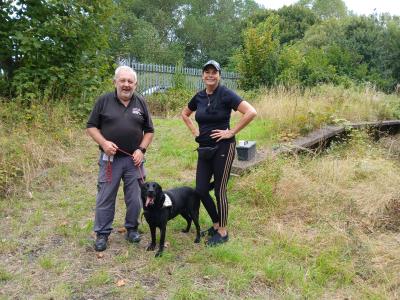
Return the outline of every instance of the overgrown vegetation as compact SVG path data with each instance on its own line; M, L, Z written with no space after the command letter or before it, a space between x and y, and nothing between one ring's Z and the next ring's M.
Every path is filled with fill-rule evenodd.
M269 86L278 85L307 87L325 83L348 86L356 84L371 83L386 92L393 91L395 86L399 81L399 65L397 61L398 45L396 41L400 33L400 20L398 16L382 15L358 16L343 14L342 10L344 3L339 0L334 3L326 1L314 1L315 5L310 9L300 3L274 11L267 10L252 17L249 27L244 31L244 41L235 58L239 70L242 75L242 86L247 89L264 85ZM327 6L324 14L318 6L324 2Z
M25 102L44 98L53 100L68 97L80 97L83 93L92 92L103 83L104 75L108 76L112 58L108 56L108 44L107 37L111 27L113 14L115 13L115 4L111 0L89 3L80 0L72 1L59 0L55 1L21 1L2 1L2 6L0 10L0 39L2 46L0 54L0 96L12 97L19 96Z
M242 97L256 106L259 117L238 135L237 139L256 140L258 149L267 150L324 125L400 118L399 95L388 94L400 80L400 17L387 15L356 16L349 14L342 0L303 0L275 11L261 9L252 1L144 1L132 0L87 2L82 0L26 1L2 1L0 12L0 94L0 215L2 230L0 245L0 298L93 299L263 299L267 298L346 299L400 299L399 263L400 200L398 188L400 181L400 141L390 136L376 142L363 132L352 131L347 139L322 152L270 159L240 178L233 177L228 187L230 207L229 227L231 239L226 245L212 249L193 243L192 232L187 235L180 232L185 222L179 217L168 224L166 255L159 259L144 250L149 240L149 229L143 223L143 241L137 246L129 244L124 239L123 217L125 209L122 194L118 197L117 212L109 248L102 255L93 251L93 223L95 202L98 147L82 130L97 94L112 88L110 76L118 57L127 55L144 62L200 67L208 57L218 60L225 69L241 71ZM149 96L147 100L155 118L156 136L147 154L148 179L157 181L167 188L184 184L194 186L196 144L181 120L176 116L194 93L185 89L185 78L178 72L174 77L174 87L166 92ZM203 229L210 225L206 213L202 208L200 221Z
M241 75L241 88L247 90L262 86L311 87L326 83L348 87L367 83L385 92L393 92L400 79L400 20L398 16L382 15L358 16L348 12L342 0L299 1L292 5L276 10L261 9L253 0L239 1L221 1L175 0L166 2L130 0L88 2L83 0L29 1L4 1L0 14L0 41L3 46L0 55L0 96L11 99L17 96L26 103L40 99L50 99L55 102L64 99L73 100L78 105L102 86L120 58L128 58L135 61L200 68L204 62L211 58L220 62L224 70L237 70Z
M124 240L123 222L125 209L122 194L118 197L117 212L109 249L102 255L97 255L92 246L94 236L92 231L96 189L98 147L83 132L83 122L73 118L67 102L54 105L34 105L29 109L12 102L5 102L0 106L2 147L0 160L2 196L0 202L0 215L3 233L0 246L0 298L43 298L66 299L76 298L177 299L239 298L243 299L266 298L355 298L396 299L400 296L398 273L399 198L397 188L400 181L399 140L388 137L378 144L363 132L353 132L344 143L335 144L325 152L313 155L290 156L271 159L240 178L232 177L229 187L230 207L229 227L231 239L226 245L210 249L202 245L193 244L193 230L187 235L180 232L186 221L178 217L169 223L167 237L168 247L163 258L157 259L144 249L150 238L147 224L142 224L143 240L137 247ZM352 121L377 119L395 114L390 103L399 99L369 89L345 90L330 85L303 92L297 89L287 93L279 89L262 93L256 102L259 117L239 135L238 139L256 139L258 147L275 145L287 130L300 132L305 123L320 127L332 118L324 117L317 123L312 112ZM167 188L184 184L194 186L196 145L180 118L155 118L156 137L147 154L148 179L158 181ZM203 229L210 225L207 215L202 207L200 221Z
M329 124L341 124L348 122L375 121L400 117L400 112L398 104L398 97L378 92L370 87L347 89L326 85L304 91L297 89L288 90L282 87L270 90L260 90L259 93L238 91L241 96L255 105L259 116L253 124L251 129L246 129L240 134L247 139L256 140L260 146L269 145L290 139ZM93 104L94 99L88 99L77 106L74 102L63 102L55 105L51 101L33 102L29 107L18 101L2 101L0 111L0 129L3 142L3 150L0 154L0 190L6 195L14 194L22 181L29 186L32 179L49 167L63 160L77 133L76 128L84 128L84 124ZM150 109L154 115L162 117L177 117L192 95L190 91L183 89L171 89L164 93L159 93L152 95L147 99ZM14 124L9 127L5 124Z
M270 90L262 90L257 109L260 117L266 120L270 120L276 127L275 132L282 134L289 133L295 135L303 135L314 129L331 124L344 124L347 122L363 122L368 120L373 121L389 119L395 119L400 117L398 107L398 96L394 95L387 95L374 89L370 86L359 87L355 87L348 89L331 85L322 85L315 88L303 90L294 88L288 90L282 87Z

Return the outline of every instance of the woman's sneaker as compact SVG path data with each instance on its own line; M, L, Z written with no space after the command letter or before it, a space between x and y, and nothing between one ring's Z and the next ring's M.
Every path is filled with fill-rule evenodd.
M218 231L207 241L206 245L209 246L216 246L224 243L228 241L229 239L229 237L228 232L225 236L221 236L221 235Z

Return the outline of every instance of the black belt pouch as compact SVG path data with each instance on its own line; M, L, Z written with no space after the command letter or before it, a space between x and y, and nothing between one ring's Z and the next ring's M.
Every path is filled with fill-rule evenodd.
M199 147L197 148L198 154L199 159L205 160L209 160L213 158L215 154L218 149L218 146L213 146L215 147Z

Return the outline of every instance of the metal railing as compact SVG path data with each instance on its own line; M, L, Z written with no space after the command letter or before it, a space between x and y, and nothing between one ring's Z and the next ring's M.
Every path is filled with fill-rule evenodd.
M126 65L132 67L137 72L138 78L138 91L145 94L152 92L150 91L163 90L175 86L176 82L178 81L186 87L195 91L202 89L204 86L201 78L202 70L200 69L175 66L152 64L146 64L132 61L129 59L120 59L118 62L119 65ZM234 72L229 72L221 71L221 83L231 89L236 90L238 86L239 75Z

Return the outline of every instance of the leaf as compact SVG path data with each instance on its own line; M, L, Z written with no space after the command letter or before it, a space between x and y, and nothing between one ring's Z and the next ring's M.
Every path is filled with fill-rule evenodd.
M126 233L126 231L127 231L125 227L121 227L117 229L117 232L123 234L121 233Z
M116 286L119 287L123 286L127 283L126 282L124 279L120 279L116 282Z

